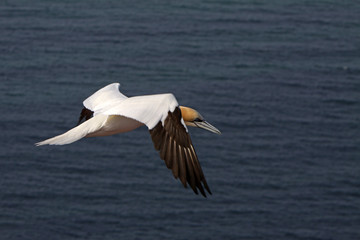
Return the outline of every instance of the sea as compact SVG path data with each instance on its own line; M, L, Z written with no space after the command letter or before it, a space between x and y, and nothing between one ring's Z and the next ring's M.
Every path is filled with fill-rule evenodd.
M360 238L360 1L256 0L143 1L133 0L0 0L0 240L70 240L74 239L101 240L129 239L216 240L355 240ZM130 132L114 136L83 139L70 145L35 147L35 143L64 132L76 125L82 108L82 101L99 89L113 82L119 82L121 92L128 96L164 93L174 93L180 105L196 108L206 120L221 131L221 135L189 127L190 134L212 194L205 198L184 187L174 178L153 146L148 129L144 126Z

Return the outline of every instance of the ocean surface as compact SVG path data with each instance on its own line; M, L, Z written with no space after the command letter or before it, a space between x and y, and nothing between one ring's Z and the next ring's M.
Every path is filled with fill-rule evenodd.
M195 239L298 240L360 239L360 1L234 1L179 1L31 0L0 0L0 239L38 240L91 239L111 240L120 239ZM146 126L125 134L99 138L84 139L70 145L35 147L34 143L64 132L76 125L82 106L82 101L98 89L112 82L121 82L121 92L128 96L172 92L181 105L194 107L212 124L222 131L222 136L191 127L190 133L206 178L213 194L205 198L185 188L172 175L153 147L150 135Z

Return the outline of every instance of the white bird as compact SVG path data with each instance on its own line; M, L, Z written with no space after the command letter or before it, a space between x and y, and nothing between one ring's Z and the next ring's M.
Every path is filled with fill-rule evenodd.
M179 178L183 185L187 188L187 182L196 194L200 191L203 196L206 197L204 187L211 195L211 192L206 181L188 132L187 126L197 127L202 128L220 135L219 130L204 120L204 118L195 110L191 108L180 106L173 94L163 94L127 97L119 91L120 83L113 83L99 90L86 99L83 103L84 107L80 115L78 126L77 126L62 134L35 144L38 146L45 145L63 145L72 143L86 137L106 136L131 131L143 125L147 126L149 130L156 150L160 151L160 157L164 160L167 167L172 170L175 179Z

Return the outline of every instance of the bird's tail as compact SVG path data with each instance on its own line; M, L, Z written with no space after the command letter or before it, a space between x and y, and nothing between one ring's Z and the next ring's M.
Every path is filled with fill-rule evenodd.
M107 119L108 115L97 115L92 118L73 128L63 134L53 137L35 144L36 146L47 145L63 145L72 143L79 140L84 137L91 133L93 133L101 129L105 123Z

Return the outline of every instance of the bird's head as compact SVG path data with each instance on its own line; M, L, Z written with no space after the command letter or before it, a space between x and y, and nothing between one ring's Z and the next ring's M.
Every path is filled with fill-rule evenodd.
M188 107L180 106L181 113L185 123L188 126L196 127L205 129L206 130L210 131L217 134L221 134L221 132L216 128L206 121L204 119L201 115L200 113L193 109Z

